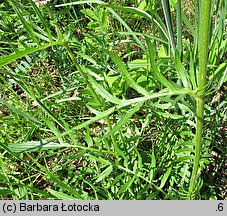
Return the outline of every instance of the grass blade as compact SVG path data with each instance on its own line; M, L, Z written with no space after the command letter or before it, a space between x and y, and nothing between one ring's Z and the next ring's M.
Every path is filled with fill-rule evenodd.
M38 46L40 46L40 44L34 33L34 31L31 27L31 25L27 22L18 8L12 0L12 5L14 9L22 23L24 27L27 31L32 39L37 45Z
M183 50L182 39L182 15L181 0L177 0L176 10L177 12L177 48L180 55L180 59L182 59Z
M24 50L21 50L17 52L7 56L0 57L0 67L2 67L18 59L26 56L33 53L38 52L38 51L47 49L49 47L59 45L62 43L59 41L56 42L47 44L48 45L43 45L36 48L28 47Z
M29 1L32 5L33 8L35 12L38 16L43 25L45 29L47 34L51 44L53 41L53 36L52 36L50 28L49 29L48 24L42 15L39 9L35 3L33 2L35 1L30 0Z
M42 141L27 141L29 142L17 143L11 143L8 145L10 149L14 152L18 153L25 152L37 152L51 149L66 148L74 147L75 146L67 143L58 143Z
M177 72L178 73L184 87L190 89L191 89L191 85L189 76L186 71L182 63L181 64L180 56L180 52L179 54L178 50L176 50L175 57L175 64Z
M159 187L160 189L164 187L171 173L172 169L172 167L169 167L168 169L163 176L161 180L161 183Z
M62 192L57 191L50 188L46 189L49 190L47 191L51 193L49 194L51 194L55 197L60 200L75 200L75 197L68 195Z
M173 55L174 57L175 53L176 45L175 46L174 34L172 22L170 7L169 0L162 0L162 5L164 13L166 23L168 31L169 37L170 42L171 44Z
M40 124L41 122L36 119L37 118L32 117L24 112L21 111L15 107L4 100L5 99L0 98L0 103L4 104L6 107L19 115L32 121Z
M110 175L113 170L113 166L111 165L107 167L99 176L96 180L95 182L97 183L101 181Z

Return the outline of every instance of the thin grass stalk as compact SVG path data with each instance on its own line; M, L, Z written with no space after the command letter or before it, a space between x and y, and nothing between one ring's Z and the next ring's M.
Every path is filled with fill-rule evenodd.
M170 7L169 0L162 0L162 5L164 13L164 15L168 31L169 35L169 38L173 54L174 57L175 55L175 51L176 47L174 37L174 35L172 21L171 12Z
M202 140L202 136L204 120L204 107L205 87L206 83L207 65L208 54L209 44L209 38L210 18L211 4L211 0L202 0L201 3L200 21L199 28L199 51L198 49L199 55L199 60L198 83L198 96L196 101L197 105L196 112L196 130L195 145L196 143L195 150L195 156L192 173L189 186L189 199L193 199L194 190L196 181L198 178L199 173L198 173L201 154Z
M177 48L180 55L181 60L182 58L182 53L183 49L182 40L182 20L181 5L181 0L178 0L177 3L176 9L177 13Z

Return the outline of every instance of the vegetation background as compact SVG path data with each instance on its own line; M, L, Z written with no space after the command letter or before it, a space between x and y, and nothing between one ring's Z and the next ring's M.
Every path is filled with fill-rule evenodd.
M21 0L7 0L0 3L0 183L0 199L7 199L121 199L212 199L226 199L226 107L227 56L226 47L226 0L205 1L201 0L187 1L122 0L96 1L51 0L45 5L43 1ZM205 28L207 45L201 40L205 19L211 28ZM200 119L198 107L201 101L204 105L204 110ZM206 16L204 7L209 4L203 2L211 2L211 7ZM201 76L202 59L206 73ZM197 126L201 120L204 130ZM204 49L205 56L201 55Z

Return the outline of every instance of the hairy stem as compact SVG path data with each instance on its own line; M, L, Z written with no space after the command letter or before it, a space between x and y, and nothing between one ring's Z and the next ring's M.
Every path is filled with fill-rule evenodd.
M196 130L195 145L196 143L195 152L195 157L192 174L191 177L189 187L189 199L193 199L193 193L195 186L195 184L199 174L199 165L201 153L202 141L202 137L204 118L204 107L205 87L206 83L207 63L208 54L209 38L209 30L210 16L211 4L211 0L202 0L201 3L200 21L199 26L199 61L198 84L198 96L196 100L197 104L196 113Z

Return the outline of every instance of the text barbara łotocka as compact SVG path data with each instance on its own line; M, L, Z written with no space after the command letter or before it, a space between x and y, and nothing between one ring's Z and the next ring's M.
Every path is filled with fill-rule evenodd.
M43 204L36 202L38 203L33 204L29 204L24 202L19 202L21 203L4 203L3 206L3 212L6 213L10 212L15 213L19 211L20 212L65 212L90 212L99 211L99 205L95 204L88 203L84 204L79 204L75 203L71 204L62 203L56 204Z

